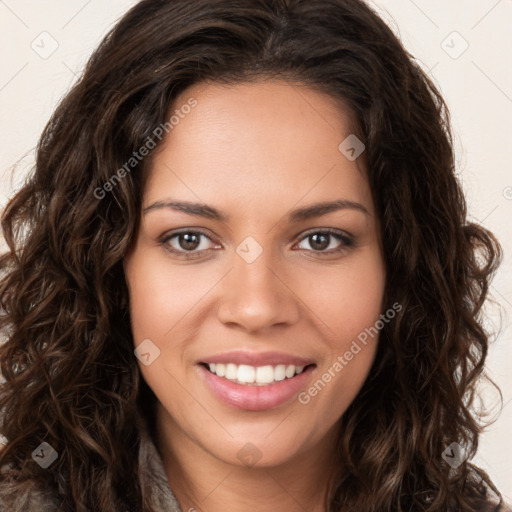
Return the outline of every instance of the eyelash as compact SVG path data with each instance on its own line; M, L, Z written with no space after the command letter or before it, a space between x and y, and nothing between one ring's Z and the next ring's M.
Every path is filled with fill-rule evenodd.
M331 255L336 253L340 254L347 251L355 246L353 237L340 231L329 228L325 228L307 232L299 239L299 243L307 239L313 235L318 234L329 235L336 239L343 244L337 249L326 251L325 250L319 251L303 249L309 252L312 252L321 256L326 255ZM195 229L196 230L187 229L165 235L158 242L169 252L178 257L185 259L196 259L201 257L201 253L213 249L208 249L200 251L191 252L191 251L178 250L171 248L168 244L170 240L184 234L202 235L208 239L213 241L209 235L201 230Z

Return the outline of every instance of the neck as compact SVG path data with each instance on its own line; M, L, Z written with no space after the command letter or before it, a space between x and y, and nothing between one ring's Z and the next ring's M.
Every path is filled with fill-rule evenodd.
M335 463L332 457L334 437L334 432L318 446L278 465L265 467L234 465L221 460L202 448L161 414L157 414L158 442L169 484L183 512L224 512L228 510L236 510L240 512L273 512L277 510L285 510L289 512L325 512L325 499L330 479L334 471Z

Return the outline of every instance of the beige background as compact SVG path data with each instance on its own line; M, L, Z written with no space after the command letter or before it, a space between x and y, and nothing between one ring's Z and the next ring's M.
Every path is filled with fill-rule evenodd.
M491 348L486 369L502 388L504 408L499 418L482 437L476 462L487 470L508 500L512 499L512 378L512 340L511 317L512 305L511 262L512 236L512 174L511 170L512 118L512 30L512 0L375 0L371 3L388 21L410 51L435 80L451 108L459 171L467 196L471 216L496 233L505 250L504 263L492 286L492 295L501 305L501 330ZM0 44L2 60L0 77L0 206L18 185L34 160L33 149L46 122L59 100L75 81L87 59L104 34L135 1L124 0L0 0ZM500 311L494 307L489 309L490 326L496 328L500 321ZM13 175L11 166L18 162L19 166Z

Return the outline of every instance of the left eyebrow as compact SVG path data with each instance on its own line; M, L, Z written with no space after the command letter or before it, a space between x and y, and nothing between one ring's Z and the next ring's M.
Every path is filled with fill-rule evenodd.
M371 215L366 207L360 203L343 199L333 201L317 203L303 208L296 209L289 213L288 218L289 223L301 221L321 216L336 211L346 209L351 209L362 212L366 215ZM143 215L153 210L168 208L188 214L225 222L229 221L229 216L213 207L203 204L184 201L164 200L160 200L155 202L143 209Z
M289 215L287 220L291 223L325 215L332 212L345 209L352 209L363 213L369 216L370 214L366 207L360 203L343 199L330 202L325 202L314 204L304 208L293 210Z

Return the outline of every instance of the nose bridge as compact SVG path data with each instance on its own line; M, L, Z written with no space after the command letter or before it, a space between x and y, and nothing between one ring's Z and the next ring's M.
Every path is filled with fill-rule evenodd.
M225 323L236 323L248 330L255 331L277 324L294 322L298 316L298 310L292 293L283 282L284 278L279 275L280 264L270 247L264 247L252 237L248 237L239 244L233 257L233 269L227 276L218 311L219 320Z

